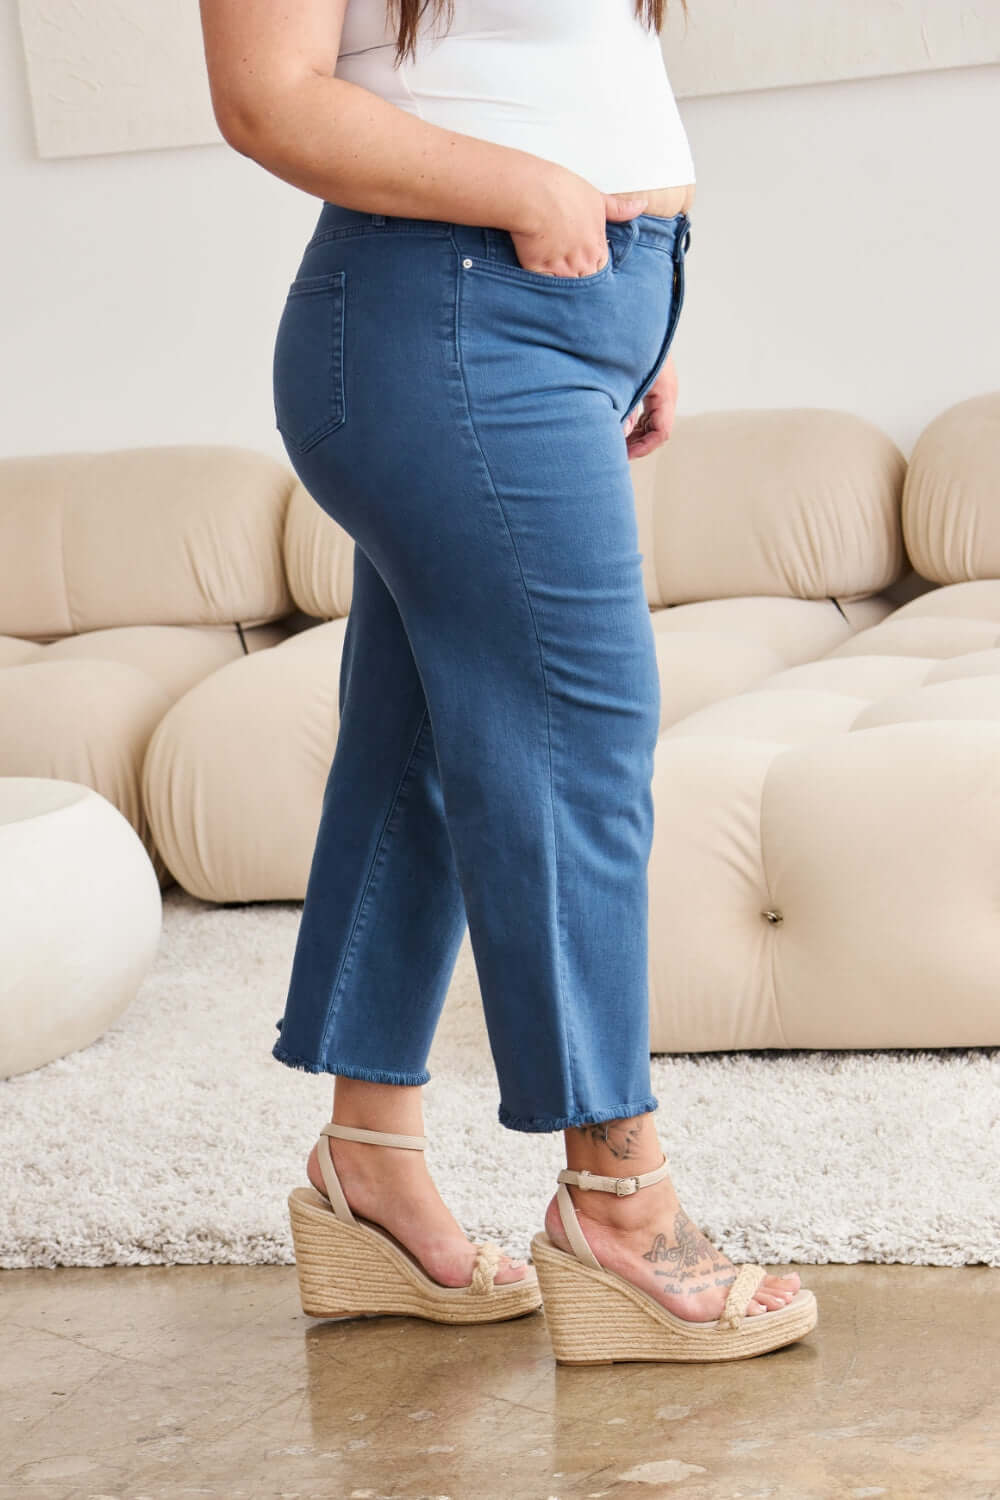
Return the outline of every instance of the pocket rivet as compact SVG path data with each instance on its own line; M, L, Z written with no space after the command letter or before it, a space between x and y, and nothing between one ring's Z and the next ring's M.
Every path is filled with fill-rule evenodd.
M471 259L465 258L462 262L464 268L470 268L473 263Z

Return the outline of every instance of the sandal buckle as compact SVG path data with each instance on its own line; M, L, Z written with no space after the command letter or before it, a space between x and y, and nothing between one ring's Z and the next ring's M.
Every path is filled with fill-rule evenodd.
M638 1175L635 1176L615 1179L615 1195L620 1197L630 1195L641 1189Z

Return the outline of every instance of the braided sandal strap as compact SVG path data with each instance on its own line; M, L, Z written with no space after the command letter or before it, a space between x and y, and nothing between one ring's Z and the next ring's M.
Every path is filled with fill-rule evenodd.
M744 1263L738 1268L737 1275L729 1290L723 1312L718 1321L719 1328L737 1330L743 1322L749 1302L753 1297L766 1273L765 1268L753 1263Z
M480 1244L469 1287L470 1293L474 1295L487 1295L493 1290L496 1271L503 1253L499 1246L489 1240Z

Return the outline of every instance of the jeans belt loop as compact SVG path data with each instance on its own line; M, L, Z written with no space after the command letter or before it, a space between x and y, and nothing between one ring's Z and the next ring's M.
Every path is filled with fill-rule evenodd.
M613 269L618 269L632 249L640 231L638 216L626 221L609 221L626 230L628 236L622 241L616 232L608 232L609 252Z

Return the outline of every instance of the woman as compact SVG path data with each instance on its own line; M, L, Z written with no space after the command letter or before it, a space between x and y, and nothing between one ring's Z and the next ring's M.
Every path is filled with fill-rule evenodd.
M275 1057L293 1067L336 1075L332 1117L306 1162L310 1184L289 1196L303 1308L316 1316L400 1311L448 1322L500 1320L544 1306L557 1360L741 1358L797 1339L816 1322L815 1300L797 1279L732 1264L681 1210L655 1130L649 1068L646 870L652 835L651 775L659 722L659 686L628 464L669 437L677 392L669 349L682 305L694 170L657 38L664 0L459 0L344 0L201 0L215 118L230 145L323 203L285 302L274 349L274 415L291 463L312 497L354 537L354 583L340 675L341 715ZM424 1165L421 1094L428 1052L467 922L500 1089L499 1122L516 1131L563 1131L568 1161L532 1246L533 1267L467 1240Z

